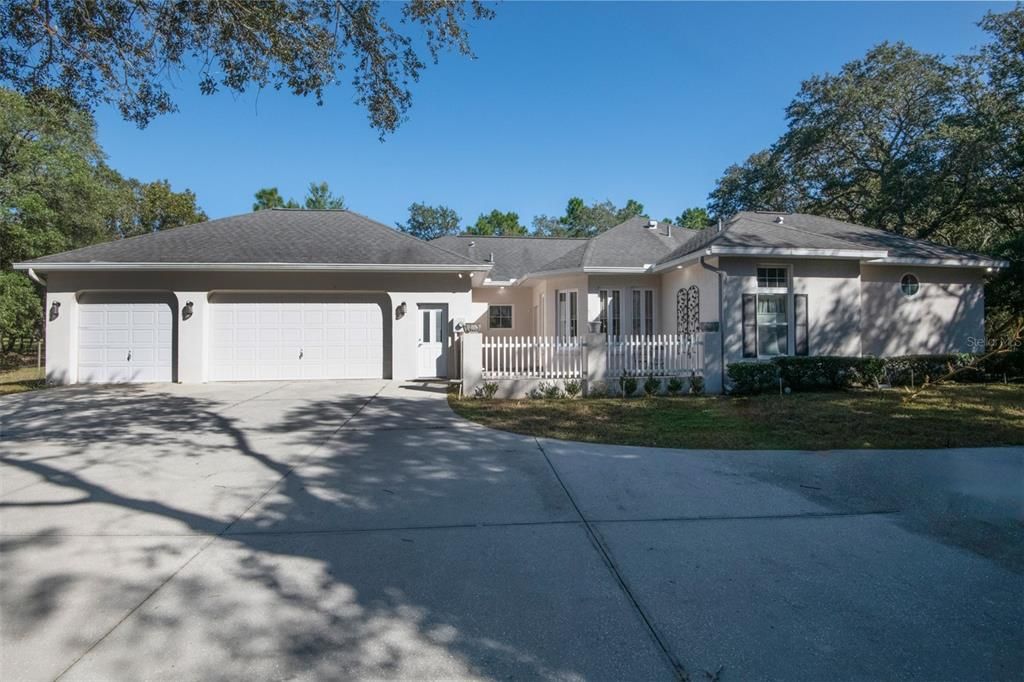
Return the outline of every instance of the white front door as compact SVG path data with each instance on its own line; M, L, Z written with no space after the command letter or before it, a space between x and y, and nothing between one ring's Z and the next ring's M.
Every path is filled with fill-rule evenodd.
M173 353L173 313L169 304L150 302L111 302L107 303L84 303L80 305L78 332L78 381L84 383L113 383L172 382Z
M447 306L441 305L428 304L419 306L418 376L422 378L434 378L447 377L447 343L448 333Z
M381 306L376 303L336 300L316 295L265 295L228 295L211 303L212 329L209 377L211 381L333 379L374 379L383 377L383 320Z

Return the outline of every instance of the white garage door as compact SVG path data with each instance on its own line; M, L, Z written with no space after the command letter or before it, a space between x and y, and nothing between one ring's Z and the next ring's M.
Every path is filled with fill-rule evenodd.
M171 307L167 303L145 302L107 302L103 303L82 303L79 308L78 343L78 381L85 383L162 382L172 381L173 352L173 315Z
M213 301L212 306L212 331L210 365L210 381L376 378L383 377L383 322L381 305L373 303L314 300L273 300Z

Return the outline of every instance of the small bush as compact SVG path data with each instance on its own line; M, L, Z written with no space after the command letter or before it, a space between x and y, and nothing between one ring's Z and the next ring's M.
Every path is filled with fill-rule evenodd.
M575 379L565 381L564 390L566 396L571 399L578 397L582 391L582 385L580 381Z
M705 388L705 382L704 377L693 372L692 371L690 379L690 392L695 395L703 395Z
M889 383L894 386L919 386L927 382L933 381L949 373L951 369L960 369L968 366L977 357L972 354L965 353L961 354L913 355L887 358L886 372ZM954 379L959 382L982 381L985 375L981 369L972 368L958 374Z
M587 398L603 398L607 397L609 392L607 383L601 381L595 381L588 384Z
M727 374L732 383L730 392L739 395L750 395L760 393L765 391L778 389L779 371L778 365L768 362L739 362L728 365Z
M553 383L549 385L542 384L543 387L541 391L544 399L552 400L559 399L564 396L561 389L557 384Z
M643 384L644 393L649 397L656 395L661 392L661 379L657 378L649 374Z
M638 385L637 378L623 374L620 378L619 385L622 397L630 397L636 394Z
M498 390L499 386L496 382L486 382L476 387L474 394L474 398L479 399L484 399L489 400L494 398Z
M678 377L672 376L669 380L666 387L669 394L673 396L678 395L682 391L683 387L683 383Z
M1024 378L1024 350L1016 350L1010 352L1002 353L991 356L980 364L981 369L990 380L1002 381L1004 377L1009 380Z

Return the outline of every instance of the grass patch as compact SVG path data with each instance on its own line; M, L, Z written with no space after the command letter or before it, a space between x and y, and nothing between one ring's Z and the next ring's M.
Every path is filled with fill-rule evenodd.
M903 392L898 390L792 394L787 396L651 398L645 399L517 400L478 400L449 398L452 409L465 418L493 428L528 435L586 442L661 447L715 449L785 449L818 450L865 448L928 448L1024 445L1024 385L980 384L951 384L932 388L910 403L902 402Z
M0 395L16 393L32 390L45 386L45 371L33 366L0 371Z

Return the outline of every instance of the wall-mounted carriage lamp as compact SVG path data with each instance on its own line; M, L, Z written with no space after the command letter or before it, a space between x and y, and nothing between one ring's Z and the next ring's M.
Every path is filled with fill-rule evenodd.
M404 301L396 307L395 314L396 319L398 320L402 319L405 315L407 311L407 305Z
M53 301L50 308L49 313L49 320L53 321L57 319L59 315L59 310L61 303L57 301Z
M188 300L182 309L182 320L185 321L191 318L193 314L193 302Z

